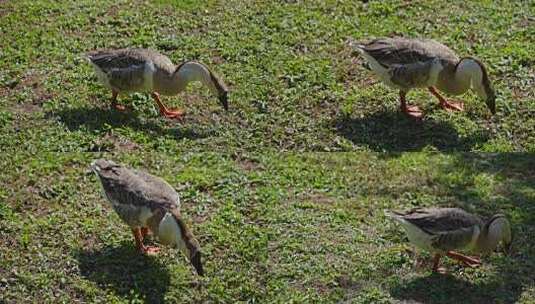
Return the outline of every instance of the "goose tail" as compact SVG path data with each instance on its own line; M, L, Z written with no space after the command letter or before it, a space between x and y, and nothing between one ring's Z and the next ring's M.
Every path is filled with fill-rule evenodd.
M366 43L358 41L352 38L348 38L347 43L353 50L358 52L361 53L365 52L366 44Z
M401 223L405 222L404 218L403 217L405 214L401 212L393 210L385 210L384 212L386 217L388 217L396 221Z

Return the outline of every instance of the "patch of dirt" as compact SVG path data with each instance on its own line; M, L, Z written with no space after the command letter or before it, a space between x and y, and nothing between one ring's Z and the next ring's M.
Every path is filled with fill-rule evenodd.
M324 205L322 204L330 205L334 203L335 201L334 199L328 196L324 193L318 192L313 192L309 193L298 195L298 199L302 201L309 201L314 203Z
M8 202L16 212L29 213L36 217L47 216L51 212L50 207L51 203L44 197L51 194L48 194L53 191L47 186L38 187L31 182L28 182L25 178L15 182L12 186L15 190L11 196Z
M138 144L127 139L123 137L118 136L110 132L105 135L101 138L97 140L87 149L91 152L99 152L104 151L108 152L115 151L127 152L136 150L140 148Z
M93 234L90 234L81 240L82 246L82 248L87 249L94 249L97 247L99 247L100 242L98 238Z
M119 6L117 5L113 5L109 7L106 13L106 16L111 17L117 17L118 13L120 10Z
M34 113L40 110L40 108L39 106L32 103L25 103L23 104L18 104L14 106L13 106L11 110L15 113L20 113L22 114L27 113L29 114Z
M212 62L216 65L217 65L221 64L225 62L224 58L219 55L213 55L212 58Z
M238 158L234 160L236 163L242 170L250 172L251 171L263 170L264 169L262 165L255 161L248 159L242 159Z
M16 105L12 107L13 112L18 113L27 113L31 114L41 110L41 106L46 102L54 98L57 94L48 92L41 86L41 76L34 72L30 71L19 81L15 81L10 88L11 89L3 88L0 92L0 96L7 95L16 92L21 91L27 88L31 88L33 92L31 101Z
M346 87L350 87L358 85L360 87L366 87L371 86L377 83L378 81L374 76L372 71L370 71L366 68L367 62L359 57L355 57L351 59L351 63L350 67L347 71L339 80L344 83Z
M341 288L348 289L357 290L361 289L361 287L359 283L352 280L350 276L346 275L342 275L338 277L337 276L336 281Z
M5 87L0 87L0 97L4 97L8 95L9 93L9 89Z
M2 7L4 8L0 8L0 17L3 17L7 15L7 14L12 12L13 10L8 7ZM7 2L7 0L0 0L0 4L4 4L2 3Z
M328 293L330 289L330 287L323 283L318 281L313 281L311 285L317 292L317 293L321 295L324 294Z

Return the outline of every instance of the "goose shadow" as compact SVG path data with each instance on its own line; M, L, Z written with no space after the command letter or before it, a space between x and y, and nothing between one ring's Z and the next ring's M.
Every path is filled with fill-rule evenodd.
M403 303L429 303L446 304L469 303L516 303L522 291L522 284L514 279L514 274L508 273L502 274L490 282L485 284L472 283L454 276L434 273L428 276L416 278L407 282L398 282L393 285L390 291L391 296L399 300Z
M176 127L171 126L165 121L159 123L149 120L140 118L136 111L121 112L113 109L106 109L95 107L83 106L75 108L65 108L58 111L50 112L46 114L46 118L54 118L61 122L71 131L82 130L93 133L103 133L109 131L110 127L114 128L127 126L135 130L141 131L151 135L157 134L171 136L178 140L183 139L188 139L195 140L209 137L213 135L213 131L209 130L196 129L190 126L184 126L184 123L177 123Z
M170 276L167 269L157 258L143 255L136 251L131 243L125 242L119 246L110 248L108 247L95 251L81 250L75 253L75 256L79 262L80 271L82 276L96 283L99 287L112 289L117 294L132 301L140 298L147 303L163 303L165 294L170 283Z
M485 142L489 140L489 134L485 132L476 132L466 136L461 136L453 125L447 122L430 119L416 120L408 118L399 111L382 110L363 117L354 117L350 115L342 114L335 118L332 122L332 126L336 129L337 133L351 141L356 145L364 145L375 151L384 152L418 151L430 146L442 151L470 151L472 147Z

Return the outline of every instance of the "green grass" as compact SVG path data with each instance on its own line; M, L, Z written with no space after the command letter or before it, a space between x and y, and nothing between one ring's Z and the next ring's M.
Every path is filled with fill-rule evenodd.
M0 303L67 303L248 302L267 303L349 302L358 303L535 303L535 246L531 238L535 231L535 156L535 81L535 7L531 1L233 1L20 1L0 1L0 250ZM433 97L423 91L411 92L409 99L424 108L427 117L417 124L397 112L397 93L378 82L346 45L347 38L362 39L396 34L411 37L431 37L448 44L461 55L474 55L486 63L498 95L498 114L490 118L483 102L471 93L458 97L466 102L466 112L450 114L439 110ZM165 248L157 258L137 255L130 232L102 198L96 177L85 174L92 159L106 157L166 178L180 192L184 216L201 243L205 256L206 278L199 278L177 250ZM131 114L109 110L109 93L98 82L83 54L96 48L149 47L159 50L176 62L195 59L208 64L229 83L231 112L225 113L214 98L197 84L178 96L163 98L166 104L187 110L184 123L161 119L147 94L122 96L120 101L133 107ZM384 209L407 209L418 206L458 206L486 217L503 211L513 224L515 238L513 254L487 256L482 267L468 270L445 258L449 275L432 275L428 265L414 267L412 250L399 226L384 217ZM339 153L316 153L320 151L344 151Z
M136 149L146 151L256 151L260 150L309 151L429 151L535 151L535 71L534 64L535 8L530 1L384 1L308 1L304 3L293 1L161 1L4 1L0 2L1 63L0 86L0 144L14 146L31 151L111 151ZM423 107L428 114L422 123L416 123L399 114L397 93L381 84L363 67L361 58L353 56L346 42L347 38L362 39L396 34L413 37L434 38L450 46L462 56L474 55L486 63L498 95L498 114L491 118L483 102L471 93L458 97L466 102L466 113L446 113L438 109L436 100L426 91L415 91L409 95L410 101ZM230 99L231 112L225 113L205 90L196 85L177 97L165 98L167 104L184 108L189 115L183 124L158 118L153 102L143 93L122 97L123 102L133 105L134 113L123 114L108 110L110 93L98 84L92 68L83 58L84 52L103 47L151 47L169 55L174 62L195 59L210 65L226 80L232 91Z
M375 154L365 153L245 155L231 157L218 154L200 153L164 156L154 153L113 155L84 153L52 154L45 153L31 159L27 155L3 156L0 165L7 169L0 173L0 182L8 186L2 190L0 197L4 202L0 211L0 296L8 303L36 301L69 303L73 301L115 303L138 301L150 303L163 301L192 302L231 302L240 301L285 303L350 301L356 303L386 303L411 300L426 303L534 303L533 272L535 268L535 247L532 241L535 217L535 160L531 155L415 154ZM206 257L205 262L206 278L199 278L177 250L165 248L157 257L142 257L135 252L132 235L102 197L96 177L85 173L91 160L100 156L105 156L162 176L180 192L184 216L199 240ZM515 235L513 253L509 257L499 253L485 258L482 268L466 269L447 259L443 259L451 274L437 275L431 273L429 264L414 268L411 248L399 226L384 216L383 210L435 206L459 206L485 217L503 211L512 222ZM421 259L431 258L427 253L421 253Z

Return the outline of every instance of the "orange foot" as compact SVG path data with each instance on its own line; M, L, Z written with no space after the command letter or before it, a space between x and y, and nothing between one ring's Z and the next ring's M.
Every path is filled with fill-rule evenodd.
M449 101L443 100L445 101L441 101L440 104L441 108L447 111L464 111L464 104L461 102L455 102Z
M421 119L423 116L423 112L416 106L407 106L401 108L401 111L410 117L416 119Z
M452 251L451 251L447 253L448 256L461 262L465 265L469 267L473 268L477 267L481 265L481 260L477 257L472 257L468 256Z
M167 118L181 120L183 120L184 116L184 112L180 110L176 109L161 109L160 112L161 115Z
M126 106L115 103L112 103L112 107L116 110L122 112L126 111L127 109L127 107Z
M144 246L141 250L142 253L150 256L151 255L157 255L160 250L160 248L152 246Z

